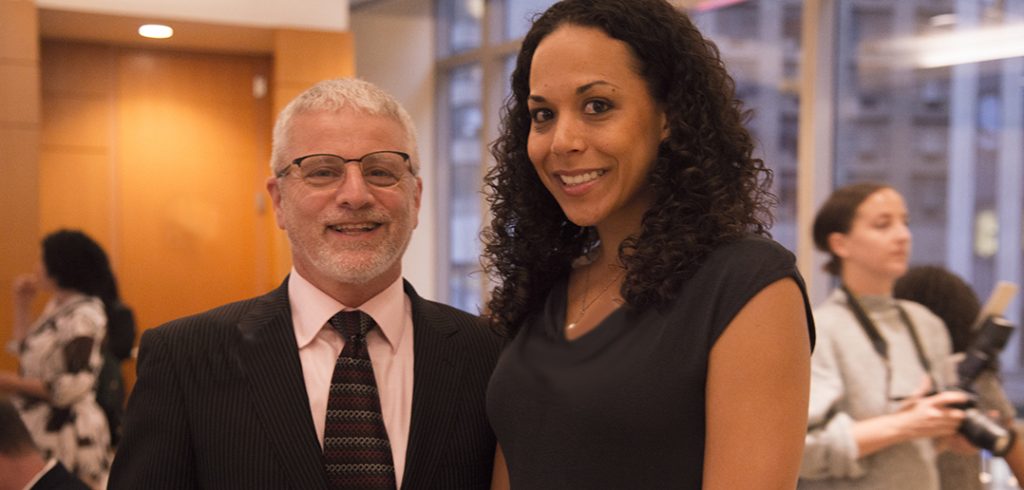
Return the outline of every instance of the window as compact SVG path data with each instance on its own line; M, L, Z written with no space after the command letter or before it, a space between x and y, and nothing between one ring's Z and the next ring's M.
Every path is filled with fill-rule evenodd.
M482 179L491 158L486 144L496 138L500 108L509 91L509 80L521 37L527 32L533 15L548 8L555 0L438 0L438 43L441 56L437 63L439 99L438 150L443 167L439 173L442 184L439 194L446 197L439 206L442 219L437 220L447 226L439 276L444 284L439 289L447 294L446 301L458 308L473 312L481 311L488 285L486 276L481 272L479 233L486 220L482 190Z
M906 195L914 238L913 263L944 265L967 280L983 300L1000 279L1021 283L1022 244L1021 227L1024 190L1024 52L1024 1L918 1L882 2L863 0L838 3L838 28L835 179L837 185L870 179L891 184ZM1021 370L1021 336L1015 336L1003 354L1003 367L1012 401L1024 403L1024 374ZM1005 57L996 57L988 43L1018 46L1015 54L1002 50ZM1021 300L1013 303L1007 317L1019 324Z
M448 241L449 276L448 286L449 300L461 308L475 308L480 298L480 285L473 273L479 268L480 242L477 238L481 221L481 203L478 190L482 179L481 150L482 124L481 98L482 92L482 70L480 64L469 64L453 68L448 72L447 91L449 122L442 137L446 138L446 155L441 159L448 164L447 181L450 187L448 206Z
M747 126L758 144L756 153L774 173L772 191L779 198L778 206L773 210L775 222L771 231L773 238L791 250L796 250L797 240L796 212L797 174L797 141L802 0L764 1L739 2L723 8L692 12L691 16L703 34L717 45L728 70L736 84L737 95L752 114Z

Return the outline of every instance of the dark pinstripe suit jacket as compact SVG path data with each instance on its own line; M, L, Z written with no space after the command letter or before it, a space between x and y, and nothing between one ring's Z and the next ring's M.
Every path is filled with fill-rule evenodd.
M123 437L114 460L109 487L115 489L327 489L321 451L314 429L291 320L286 282L267 295L231 304L200 314L180 319L146 332L140 342L137 381L127 407ZM411 299L414 328L414 388L408 450L402 489L467 489L489 487L496 441L485 416L484 391L503 342L475 316L420 298L407 282L404 290Z

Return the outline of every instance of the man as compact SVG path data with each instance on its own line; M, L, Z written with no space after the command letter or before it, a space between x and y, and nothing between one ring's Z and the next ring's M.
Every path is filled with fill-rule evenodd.
M88 486L67 470L65 466L54 458L44 459L40 450L36 447L28 430L13 403L7 397L0 397L0 476L0 490L88 490Z
M137 381L127 409L123 437L114 462L109 486L116 489L199 488L404 488L487 488L496 444L484 414L484 393L502 341L475 316L423 299L401 277L401 259L417 222L422 188L413 126L408 115L391 97L367 82L344 79L321 82L297 97L282 111L275 126L271 163L273 175L267 182L279 227L286 231L292 247L293 269L282 285L271 293L173 322L145 333L140 344ZM341 429L380 431L369 435L338 434ZM366 404L355 409L344 405L347 397ZM336 420L351 415L369 420Z

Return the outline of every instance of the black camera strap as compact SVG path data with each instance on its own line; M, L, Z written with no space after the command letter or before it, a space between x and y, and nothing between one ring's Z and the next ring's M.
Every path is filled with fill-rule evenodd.
M881 335L877 328L858 301L845 285L841 283L840 288L846 295L849 307L871 342L876 353L888 363L889 359L887 343ZM903 323L907 327L919 361L925 372L932 382L933 388L938 388L933 377L929 362L921 344L914 325L909 316L897 301L895 306Z

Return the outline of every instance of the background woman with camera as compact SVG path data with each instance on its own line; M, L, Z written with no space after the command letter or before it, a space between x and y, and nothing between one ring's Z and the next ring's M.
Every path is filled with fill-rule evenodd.
M829 197L816 216L813 233L817 248L831 255L825 269L840 279L840 286L813 312L819 338L812 360L812 376L807 438L801 469L800 488L859 489L888 488L934 490L940 488L935 456L950 443L969 446L956 434L965 412L949 405L964 403L969 399L963 392L942 390L949 382L946 366L951 350L949 337L941 320L921 305L892 298L895 281L906 272L912 243L904 200L898 192L883 184L863 183L839 188Z

